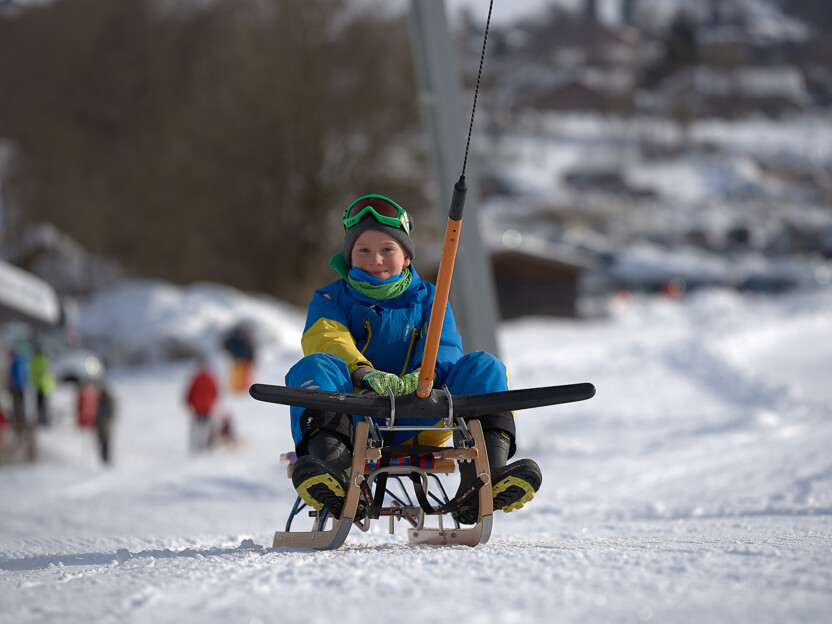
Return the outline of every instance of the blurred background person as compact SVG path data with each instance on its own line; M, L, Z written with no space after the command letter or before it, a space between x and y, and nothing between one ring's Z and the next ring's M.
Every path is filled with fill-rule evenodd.
M7 385L10 394L12 398L12 420L15 431L20 432L25 428L26 422L26 391L29 381L29 377L27 363L24 355L17 350L12 348L9 353L9 365Z
M192 452L202 452L210 449L211 439L211 417L212 411L219 395L218 385L214 373L209 367L206 358L200 358L198 362L198 368L189 381L187 388L186 402L193 414L190 435L190 448Z
M82 429L90 429L95 427L98 407L99 396L100 392L98 386L93 382L86 380L79 380L78 385L77 408L77 426Z
M5 437L4 437L7 420L2 399L4 398L0 394L0 465L4 464L4 457Z
M215 438L217 443L221 446L229 448L237 445L238 441L233 417L231 413L226 411L226 412L222 414L219 425L217 428Z
M97 434L99 445L100 458L105 465L111 463L111 441L113 424L116 414L116 401L108 384L103 383L99 392L96 413L96 420Z
M243 392L250 386L255 356L255 349L251 329L247 324L241 323L233 328L223 341L223 347L231 358L230 381L230 387L233 392Z
M47 426L51 423L50 410L50 396L55 386L55 380L51 368L51 364L49 358L40 345L38 345L29 363L31 382L35 392L37 411L37 424L43 426Z

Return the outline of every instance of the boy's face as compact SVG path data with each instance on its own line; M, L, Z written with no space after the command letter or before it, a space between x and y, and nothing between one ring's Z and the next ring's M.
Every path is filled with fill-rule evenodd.
M365 230L357 239L352 249L351 256L351 265L362 270L380 280L385 280L400 274L404 268L410 266L411 258L404 251L397 241L387 234L377 230Z

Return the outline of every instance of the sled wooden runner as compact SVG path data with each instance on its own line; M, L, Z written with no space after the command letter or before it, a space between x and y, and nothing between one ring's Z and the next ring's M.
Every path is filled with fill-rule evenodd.
M430 472L446 472L453 469L456 458L473 461L478 475L482 476L485 482L475 494L478 498L479 512L476 523L470 527L443 527L442 516L438 514L439 527L424 527L425 510L412 511L394 505L381 507L381 517L390 516L390 531L394 531L394 522L414 513L419 517L417 526L408 529L408 541L415 544L476 546L487 542L491 535L493 507L490 473L481 425L474 419L467 427L474 444L471 448L448 447L443 458L453 460L439 465L437 469L427 469L416 466L397 466L379 467L366 474L365 469L368 461L377 462L381 457L381 449L373 446L369 435L370 427L366 421L359 421L356 426L352 469L341 517L331 521L332 526L327 529L319 527L308 531L276 531L272 547L307 548L322 550L336 549L342 546L354 525L366 531L369 527L370 519L360 522L355 519L362 493L362 483L372 484L381 474L418 474L426 484Z

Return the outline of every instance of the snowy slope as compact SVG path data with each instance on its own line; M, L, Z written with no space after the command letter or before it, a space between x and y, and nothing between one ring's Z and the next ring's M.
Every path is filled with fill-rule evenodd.
M153 360L140 368L116 368L111 379L120 403L114 466L98 466L93 439L72 427L71 395L63 389L55 398L63 418L40 438L43 461L38 466L0 468L0 622L165 622L408 621L439 618L465 622L826 622L832 605L832 390L832 290L828 288L777 298L748 298L729 291L701 291L677 301L641 298L613 310L611 317L591 323L534 318L502 325L499 339L516 388L591 380L598 388L598 396L584 403L518 412L519 454L539 460L545 477L541 493L527 508L511 514L497 513L491 542L478 548L413 547L378 523L368 533L352 532L343 550L324 553L270 549L272 532L282 527L294 496L277 455L290 448L286 409L225 393L222 410L234 414L240 446L196 458L187 454L187 415L180 400L190 365ZM303 320L278 304L267 314L268 304L226 289L142 285L163 301L202 296L202 306L172 306L153 323L138 321L135 290L109 294L109 319L128 318L138 339L179 320L175 310L189 310L194 342L207 349L213 342L201 337L214 326L199 311L251 317L272 336L297 337ZM256 380L280 383L287 367L301 355L296 340L266 339ZM89 308L88 320L104 312ZM216 351L214 364L226 364Z

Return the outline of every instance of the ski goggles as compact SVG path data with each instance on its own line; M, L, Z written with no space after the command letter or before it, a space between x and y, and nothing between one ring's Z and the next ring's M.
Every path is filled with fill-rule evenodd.
M409 236L413 226L412 220L406 211L394 201L384 196L376 194L370 194L361 197L353 202L344 212L343 221L345 231L356 225L366 216L371 216L378 222L389 227L400 228Z

